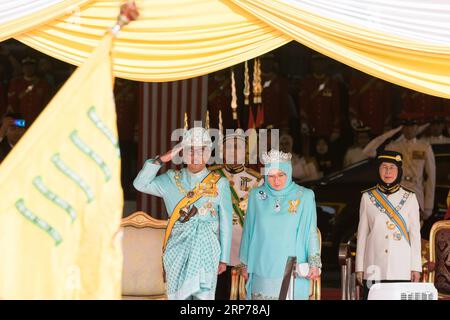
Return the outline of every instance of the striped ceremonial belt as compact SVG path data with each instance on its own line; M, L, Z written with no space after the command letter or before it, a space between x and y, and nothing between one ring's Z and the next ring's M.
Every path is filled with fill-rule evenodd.
M234 210L234 211L239 218L239 222L241 226L243 226L245 213L244 211L240 209L239 205L240 199L237 193L232 185L230 183L230 189L232 196L232 206ZM228 178L222 169L217 171L220 173L221 177L222 176L227 179L229 179Z
M367 193L374 198L376 202L382 210L381 211L385 213L396 226L397 228L405 238L410 245L410 237L409 232L407 228L406 223L402 216L395 208L392 204L386 197L384 194L377 189L374 191L371 190Z

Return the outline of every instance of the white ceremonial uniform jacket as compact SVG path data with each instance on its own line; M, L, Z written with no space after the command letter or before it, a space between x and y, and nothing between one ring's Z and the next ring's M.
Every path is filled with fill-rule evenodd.
M438 136L423 137L421 140L430 144L430 145L439 144L450 144L450 138L442 135Z
M239 207L245 214L247 209L248 197L250 190L263 184L264 181L261 175L257 172L244 166L241 172L233 174L228 171L224 165L216 165L209 168L212 172L214 170L225 176L228 180L230 184L230 188L234 191L231 196L233 204ZM240 264L239 256L239 252L243 229L239 222L239 218L233 209L232 243L231 244L230 261L229 266L235 266Z
M367 159L369 157L362 151L364 150L360 147L352 147L347 150L347 151L344 157L344 168L351 165L363 160Z
M421 261L421 245L419 205L414 193L401 187L398 191L386 197L400 213L405 221L410 237L410 244L391 221L389 217L384 213L380 209L375 203L375 199L371 199L368 192L374 188L367 191L362 194L360 209L360 219L358 228L356 261L355 272L364 272L364 280L411 280L411 271L416 271L421 272L422 268Z

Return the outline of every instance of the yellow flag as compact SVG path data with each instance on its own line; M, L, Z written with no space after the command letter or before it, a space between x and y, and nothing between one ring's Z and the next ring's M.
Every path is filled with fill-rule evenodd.
M88 60L77 69L0 166L0 299L120 299L122 262L121 243L119 231L123 205L123 195L120 182L120 156L117 134L110 51L112 43L112 35L108 33Z

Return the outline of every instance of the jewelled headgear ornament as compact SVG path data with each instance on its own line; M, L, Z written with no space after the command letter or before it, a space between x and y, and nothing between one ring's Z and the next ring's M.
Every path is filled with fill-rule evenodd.
M265 176L269 176L271 171L275 169L275 170L279 170L285 173L287 178L283 190L288 190L292 184L292 166L291 162L292 154L290 153L285 153L277 149L273 149L268 152L262 154L262 162L264 163L264 167L262 169L262 174ZM268 181L268 179L265 179L265 184L270 190L272 187Z
M284 162L290 162L292 158L292 154L290 153L285 153L279 150L270 150L270 151L263 154L262 155L262 162L265 164L277 163Z
M200 127L194 127L188 130L188 117L186 112L184 118L184 126L185 132L184 130L183 138L181 143L183 148L186 147L203 147L205 146L211 148L212 146L212 141L207 129ZM207 122L209 122L209 113L207 116Z

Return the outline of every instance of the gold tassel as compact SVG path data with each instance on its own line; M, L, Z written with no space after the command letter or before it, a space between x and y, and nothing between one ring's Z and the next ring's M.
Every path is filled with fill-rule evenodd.
M188 130L188 117L187 112L185 112L184 117L184 129L187 130Z
M223 135L223 127L222 114L221 110L219 110L219 134Z
M223 126L222 113L220 109L219 112L219 155L220 159L223 159Z
M210 123L209 112L207 109L205 120L205 129L207 129L207 131L210 127Z
M237 97L236 92L235 79L234 72L232 69L231 74L231 91L232 97L231 104L233 120L237 120Z
M246 290L246 282L243 276L241 275L240 274L239 281L239 290L238 288L239 294L239 300L246 300L247 293Z
M249 74L248 61L245 61L245 65L244 82L244 92L243 90L244 98L244 104L248 106L249 105L250 89L250 83Z
M239 276L237 271L234 267L231 271L231 285L230 296L230 300L237 300L238 294L238 289L239 291L238 284L238 278Z
M260 62L258 58L255 58L254 64L254 68L253 89L253 99L254 104L259 104L262 102L261 95L262 93L261 76Z

